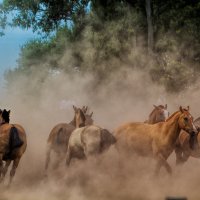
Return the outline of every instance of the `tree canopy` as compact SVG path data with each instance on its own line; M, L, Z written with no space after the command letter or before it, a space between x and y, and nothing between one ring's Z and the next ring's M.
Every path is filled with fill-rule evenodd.
M72 0L4 0L0 8L0 27L5 28L6 17L9 13L13 12L13 17L10 25L25 28L31 28L35 31L41 33L53 33L35 41L30 41L22 47L20 56L18 62L18 68L27 71L33 68L43 67L51 69L61 69L69 73L77 69L83 73L89 71L96 74L100 81L109 77L110 72L114 72L123 67L143 69L148 71L153 81L163 84L168 91L173 92L180 91L192 83L198 77L200 69L200 2L195 0L177 0L173 1L145 0Z

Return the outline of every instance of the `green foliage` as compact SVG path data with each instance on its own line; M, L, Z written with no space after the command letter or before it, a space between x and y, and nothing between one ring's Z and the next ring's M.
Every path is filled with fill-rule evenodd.
M171 58L164 64L166 65L162 66L157 66L150 70L150 72L152 79L156 82L160 84L165 85L166 90L169 92L179 92L189 87L195 80L198 76L195 72L193 68L188 65L186 65L183 63L179 61L176 61Z
M75 1L67 0L69 1L63 0L59 1L47 0L3 0L3 9L5 13L9 13L15 11L13 14L14 16L11 24L14 26L18 26L24 28L31 28L35 31L41 31L47 33L51 32L55 30L60 26L64 26L68 25L68 20L77 20L84 15L85 15L88 2L87 0L79 0Z
M0 14L3 24L0 26L4 27L6 18L1 17L7 13L15 11L12 25L19 26L23 28L27 28L31 27L36 31L47 32L53 32L53 36L49 36L45 39L31 41L22 47L17 70L7 73L10 74L31 73L35 70L44 69L44 73L53 69L57 69L77 73L77 71L82 73L90 71L96 75L98 83L110 77L110 74L117 71L122 67L137 68L140 70L146 70L150 75L153 81L165 86L166 90L173 92L178 92L188 87L195 81L200 71L200 1L177 0L173 1L169 0L164 1L152 0L152 16L154 36L154 50L151 56L147 55L148 42L147 41L147 19L144 0L138 0L134 1L126 0L110 0L106 1L96 0L63 1L31 0L3 0L3 10ZM45 75L40 77L41 83Z
M3 32L6 26L6 18L7 20L6 16L3 11L3 6L4 5L0 4L0 37L4 35L4 32Z

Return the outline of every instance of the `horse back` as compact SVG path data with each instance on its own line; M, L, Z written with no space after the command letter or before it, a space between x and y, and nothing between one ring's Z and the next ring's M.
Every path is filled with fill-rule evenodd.
M25 152L27 144L26 135L24 128L21 125L17 124L5 124L3 128L3 130L1 130L1 133L3 133L3 137L1 139L1 144L3 140L4 141L4 145L0 146L4 149L1 149L1 151L3 150L4 157L5 161L7 159L13 159L16 157L21 157L24 152Z
M126 136L127 137L131 137L138 134L141 135L141 134L145 136L145 137L149 135L150 136L153 132L155 136L155 132L159 132L161 127L157 125L159 124L151 124L139 122L131 122L133 123L129 123L122 125L115 130L114 132L117 138L122 136L122 137Z
M75 128L75 127L69 124L65 123L59 123L61 124L57 124L51 131L48 138L47 143L50 145L54 145L52 146L58 145L56 146L64 144L67 145L69 138L71 134Z
M128 123L123 125L119 127L115 130L114 134L118 143L116 143L118 150L119 148L128 150L133 150L137 152L142 155L151 154L152 154L154 144L158 144L159 142L161 145L162 134L161 132L163 131L164 127L162 123L151 124L136 122L131 122L133 123Z

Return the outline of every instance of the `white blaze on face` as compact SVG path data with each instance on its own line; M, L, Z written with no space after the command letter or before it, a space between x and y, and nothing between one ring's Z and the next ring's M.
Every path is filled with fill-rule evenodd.
M196 127L193 122L191 114L189 117L191 121L193 128L193 129L195 132L196 134L198 132Z

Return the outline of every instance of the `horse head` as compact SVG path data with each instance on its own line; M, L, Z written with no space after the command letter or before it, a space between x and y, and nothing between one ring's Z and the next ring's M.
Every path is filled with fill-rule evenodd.
M189 112L189 105L186 109L181 107L181 105L179 109L179 110L181 114L178 121L179 127L184 130L188 133L189 133L191 137L195 137L193 136L197 133L197 129L194 124L192 115Z
M84 106L83 105L82 110L85 116L86 120L85 121L85 125L93 125L93 119L92 118L93 112L92 112L89 114L87 113L88 109L89 111L88 106Z
M10 119L10 110L7 111L6 109L2 110L4 111L0 110L0 124L7 123L9 123Z
M1 123L2 125L3 121L2 112L3 112L0 108L0 125Z
M73 105L74 113L75 111L74 119L76 128L82 127L85 126L86 117L85 116L83 111L81 110L83 109L77 108L77 107Z
M86 114L88 109L88 106L83 106L82 109L83 113Z
M161 105L158 106L154 105L154 109L149 116L149 123L152 124L159 122L167 121L165 120L169 117L169 113L167 109L167 103L165 106Z

